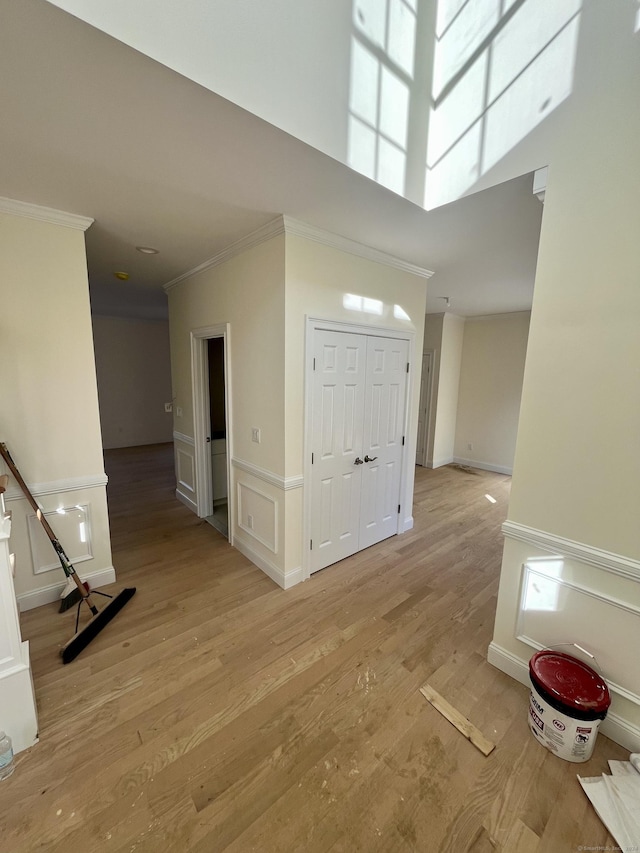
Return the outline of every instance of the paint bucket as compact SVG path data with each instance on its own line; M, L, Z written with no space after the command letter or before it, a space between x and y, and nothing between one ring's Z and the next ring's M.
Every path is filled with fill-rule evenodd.
M529 663L529 672L532 685L529 707L529 726L533 735L541 744L564 760L575 763L586 762L592 755L600 723L606 716L610 703L609 690L602 676L584 662L562 652L547 649L535 653Z

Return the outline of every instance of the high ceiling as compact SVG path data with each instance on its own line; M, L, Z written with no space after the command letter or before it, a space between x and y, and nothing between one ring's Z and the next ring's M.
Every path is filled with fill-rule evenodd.
M86 238L93 312L123 316L164 317L167 302L161 285L200 264L281 213L435 271L428 285L427 312L444 311L443 295L451 298L450 311L465 316L527 310L531 305L542 205L533 194L530 174L428 213L280 130L42 0L3 1L0 34L0 195L95 218ZM142 255L135 246L155 246L159 255ZM119 282L112 273L122 270L130 274L129 282Z

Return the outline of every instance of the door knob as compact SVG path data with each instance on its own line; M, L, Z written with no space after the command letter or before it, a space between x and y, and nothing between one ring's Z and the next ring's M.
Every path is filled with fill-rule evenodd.
M368 455L365 455L364 460L364 462L371 462L375 461L378 457L377 456L373 457L369 457Z
M353 464L355 465L359 465L363 464L363 460L362 460L358 457L356 457Z

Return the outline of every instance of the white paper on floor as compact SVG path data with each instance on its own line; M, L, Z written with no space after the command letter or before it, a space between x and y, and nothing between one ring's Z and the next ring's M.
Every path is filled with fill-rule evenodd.
M628 775L637 776L638 772L634 767L630 761L626 761L608 760L611 775L616 776Z
M577 777L600 818L623 851L637 851L640 847L640 773L635 772L631 775L625 770L619 775L592 777ZM627 762L616 762L617 765L623 765Z

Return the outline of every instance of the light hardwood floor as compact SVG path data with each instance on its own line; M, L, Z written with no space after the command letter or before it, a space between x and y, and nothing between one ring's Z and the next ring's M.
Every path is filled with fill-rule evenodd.
M135 584L138 594L73 664L62 666L57 650L73 631L74 611L59 615L55 604L22 614L23 635L31 644L41 743L17 757L15 774L0 784L0 850L60 853L199 851L284 851L367 851L562 853L588 847L615 848L578 784L575 774L595 775L607 770L606 758L628 758L627 753L600 734L591 762L572 766L547 752L527 732L527 689L490 666L485 659L492 632L510 478L493 473L417 469L413 531L387 540L316 575L285 593L175 499L170 445L107 452L114 564L119 578L112 591ZM427 681L498 745L486 758L427 703L418 688Z

